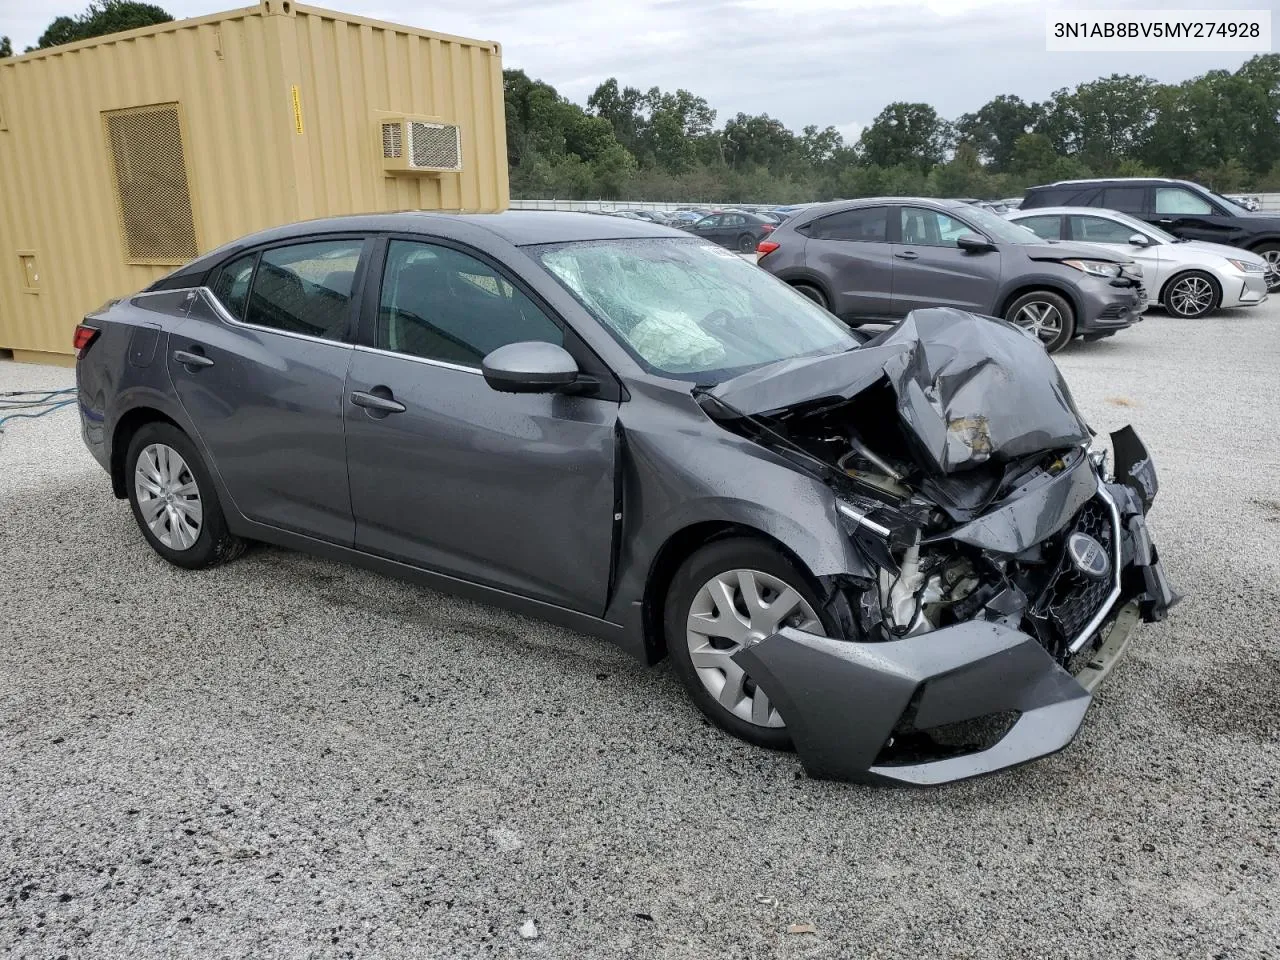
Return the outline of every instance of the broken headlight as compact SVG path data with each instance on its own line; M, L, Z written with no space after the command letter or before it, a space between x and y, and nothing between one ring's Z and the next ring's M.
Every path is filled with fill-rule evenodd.
M1081 259L1068 259L1061 262L1065 265L1081 271L1092 276L1110 279L1118 278L1123 274L1121 265L1113 262Z

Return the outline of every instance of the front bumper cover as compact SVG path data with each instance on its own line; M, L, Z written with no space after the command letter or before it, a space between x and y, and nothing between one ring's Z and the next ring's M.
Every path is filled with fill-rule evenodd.
M1153 465L1136 434L1128 428L1113 435L1118 482L1105 485L1118 507L1123 564L1120 596L1110 603L1086 662L1072 661L1070 673L1035 637L996 620L974 620L908 638L883 642L850 642L786 628L739 652L734 658L779 708L806 773L820 779L933 785L998 771L1056 752L1069 744L1079 729L1096 688L1125 651L1135 622L1161 620L1178 598L1168 584L1146 526L1144 512L1158 488ZM905 732L924 733L991 718L1013 718L993 742L978 749L954 749L935 756L902 760L891 752L896 738Z

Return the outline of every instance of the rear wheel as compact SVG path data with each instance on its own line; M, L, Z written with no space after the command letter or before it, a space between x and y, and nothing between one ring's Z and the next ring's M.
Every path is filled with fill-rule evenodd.
M745 254L755 252L757 243L754 237L750 234L743 234L738 239L738 251Z
M194 445L184 433L171 423L147 423L135 433L129 445L126 462L126 482L128 498L138 526L153 549L172 564L190 569L213 566L233 559L243 552L245 542L229 532L208 471Z
M734 654L787 626L826 636L836 632L821 614L821 602L807 575L778 550L765 542L744 537L714 542L695 552L678 571L668 591L664 614L664 630L673 665L691 699L713 723L729 733L752 744L786 750L791 744L783 719L762 689L733 660Z
M1215 279L1208 273L1201 271L1188 271L1177 275L1168 282L1164 291L1163 302L1167 310L1172 314L1181 318L1192 319L1203 317L1215 311L1221 302L1221 290Z
M798 283L793 285L794 289L824 309L830 309L826 298L822 291L811 284Z
M1267 243L1254 248L1253 252L1262 257L1266 262L1266 280L1269 292L1280 292L1280 244L1274 243Z
M1075 335L1075 323L1074 312L1066 299L1057 293L1046 291L1033 291L1019 297L1011 303L1005 312L1006 320L1035 334L1041 341L1047 352L1053 353L1063 348Z

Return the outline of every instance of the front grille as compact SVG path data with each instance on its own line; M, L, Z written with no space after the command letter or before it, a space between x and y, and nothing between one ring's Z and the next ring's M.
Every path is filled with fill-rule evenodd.
M1086 503L1077 515L1075 521L1062 538L1061 555L1055 568L1031 609L1032 618L1049 630L1041 632L1041 638L1049 640L1050 652L1061 659L1067 658L1069 645L1104 604L1114 584L1114 571L1109 571L1107 578L1097 580L1084 575L1073 565L1066 549L1066 540L1072 533L1081 532L1093 537L1105 550L1109 558L1113 557L1115 532L1109 510L1104 502L1096 497Z

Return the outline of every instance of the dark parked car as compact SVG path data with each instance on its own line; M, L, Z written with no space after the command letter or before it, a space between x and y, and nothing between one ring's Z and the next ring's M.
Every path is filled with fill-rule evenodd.
M898 319L921 307L946 306L1004 318L1036 334L1052 353L1078 335L1090 340L1112 335L1136 322L1147 306L1139 269L1124 257L1087 245L1049 244L1026 229L963 201L901 198L882 198L831 203L810 207L787 220L758 247L758 264L849 323Z
M1280 291L1280 215L1252 211L1193 182L1167 179L1118 178L1110 179L1066 181L1029 188L1021 206L1022 210L1054 206L1089 206L1118 210L1153 224L1180 238L1230 245L1252 251L1268 262L1268 287L1271 292Z
M1143 520L1158 486L1150 457L1129 428L1114 435L1114 480L1053 363L1033 340L1005 323L950 310L923 310L867 345L833 317L739 257L668 227L587 214L511 212L476 216L404 213L314 221L255 234L207 254L150 287L88 316L76 330L78 398L84 439L155 552L177 566L200 569L234 559L251 539L313 552L512 608L612 640L650 664L668 655L694 702L721 728L759 745L794 747L813 776L936 783L1014 765L1066 746L1139 616L1158 620L1173 601Z
M756 250L757 244L779 226L770 218L743 211L730 210L711 214L686 228L697 236L741 253L750 253Z

